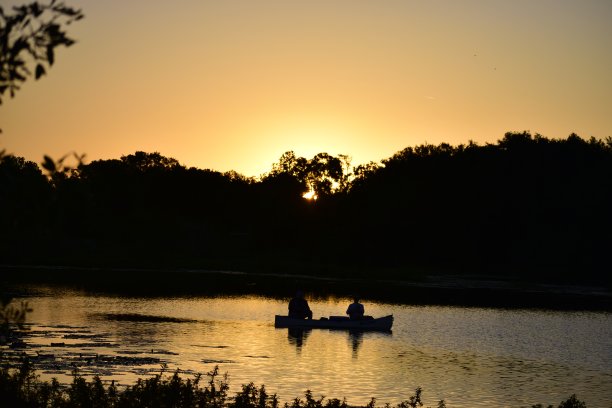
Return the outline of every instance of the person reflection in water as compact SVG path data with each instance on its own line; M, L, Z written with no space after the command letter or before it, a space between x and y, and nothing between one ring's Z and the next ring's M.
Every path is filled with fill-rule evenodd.
M307 339L310 334L310 330L306 329L296 328L288 328L288 339L290 344L295 345L296 350L299 354L303 345L305 345Z
M351 320L360 320L364 318L364 306L360 303L359 302L360 298L358 296L354 296L353 298L354 302L350 304L346 312L350 317Z
M289 317L301 319L306 319L304 318L312 319L312 312L309 307L308 302L304 299L304 295L302 291L298 290L296 293L295 297L290 300L288 307L289 313Z
M352 357L355 359L359 358L358 357L358 352L363 342L363 331L355 330L349 330L349 336L350 344L352 348Z

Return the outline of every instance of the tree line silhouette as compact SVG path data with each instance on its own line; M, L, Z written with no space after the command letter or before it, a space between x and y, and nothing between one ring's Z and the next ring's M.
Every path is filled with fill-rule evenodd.
M565 139L552 139L526 132L508 133L495 144L423 145L407 148L380 162L351 167L349 156L321 153L309 159L287 152L260 178L183 166L177 160L154 153L137 152L117 159L94 161L71 169L46 157L44 175L37 164L12 155L0 156L0 255L4 264L33 264L175 268L204 268L294 272L324 275L411 277L430 272L511 276L559 281L610 281L610 250L612 243L612 138L585 140L574 134ZM306 191L313 191L317 200L302 198Z

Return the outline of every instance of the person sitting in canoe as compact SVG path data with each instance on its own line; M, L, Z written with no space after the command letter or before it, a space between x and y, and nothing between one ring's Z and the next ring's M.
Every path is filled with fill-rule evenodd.
M349 316L351 320L359 320L364 319L364 306L360 303L359 302L360 298L358 296L354 296L353 298L354 302L350 304L346 312Z
M295 297L290 300L288 308L289 312L288 316L294 318L303 319L307 318L312 320L312 312L309 307L308 302L304 299L304 295L302 291L298 290L296 293Z

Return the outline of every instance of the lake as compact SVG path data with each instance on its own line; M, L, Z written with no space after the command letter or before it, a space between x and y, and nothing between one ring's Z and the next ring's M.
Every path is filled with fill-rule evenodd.
M288 299L250 295L145 297L130 295L111 295L59 286L28 285L18 288L34 311L28 315L29 332L25 339L25 352L37 358L38 371L45 380L54 377L69 383L71 366L77 365L81 374L87 376L98 374L105 380L113 379L124 385L131 384L136 378L158 373L163 363L170 372L179 369L187 375L208 372L218 365L222 373L228 373L232 394L244 383L265 384L269 393L277 393L282 401L288 401L310 389L316 397L347 398L348 404L363 404L375 397L379 406L387 402L394 404L413 395L415 388L422 387L425 405L435 406L438 400L444 399L449 407L529 406L536 403L556 404L575 393L591 407L609 407L612 403L612 314L607 312L552 311L405 305L363 299L367 314L375 316L394 314L395 320L392 333L352 333L344 331L316 330L298 332L273 328L274 314L286 314ZM316 299L306 294L315 317L343 314L351 300L345 297L328 296ZM4 348L5 358L12 352Z

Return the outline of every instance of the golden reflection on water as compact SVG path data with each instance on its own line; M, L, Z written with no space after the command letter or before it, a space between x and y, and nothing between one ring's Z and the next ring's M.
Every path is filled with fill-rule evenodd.
M607 406L612 402L612 392L609 387L612 377L612 319L610 314L531 311L509 311L477 308L415 307L365 302L366 313L376 316L394 313L395 322L392 334L321 330L299 331L273 328L273 315L286 313L287 301L256 296L207 298L199 297L152 298L92 296L83 293L48 290L29 300L34 310L29 318L33 335L26 341L34 347L28 350L80 362L84 375L101 374L103 379L116 379L122 384L129 384L139 377L158 372L162 363L167 363L170 371L180 369L187 375L209 372L216 365L229 374L232 391L247 382L263 383L271 393L278 393L282 400L290 400L310 388L316 396L347 397L349 403L364 404L373 396L381 403L396 403L408 397L417 386L423 387L426 404L434 406L439 399L445 399L449 407L518 406L539 403L556 403L575 392L591 406ZM309 299L315 316L343 315L350 299ZM183 321L142 321L111 318L126 315L165 317ZM142 362L134 365L96 366L103 358ZM42 378L58 377L69 382L69 372L48 368Z

